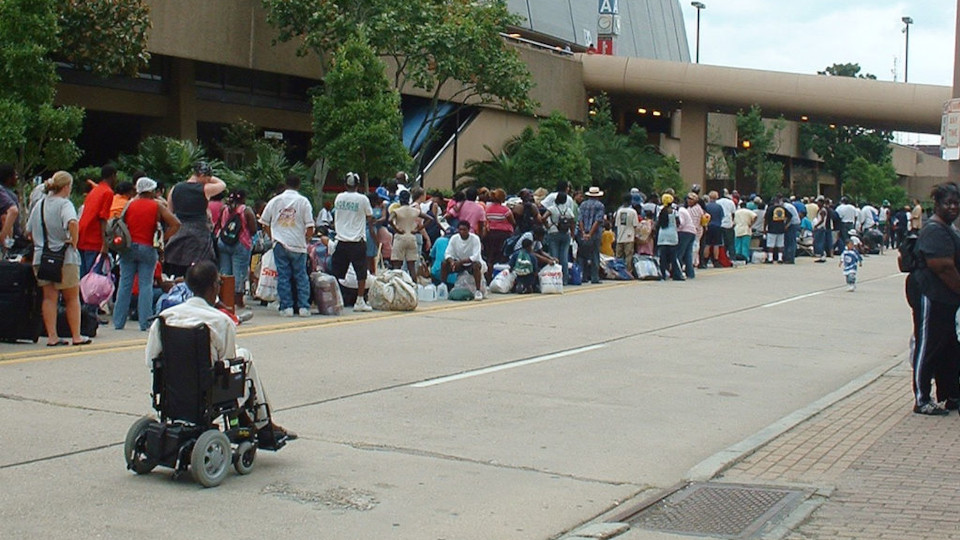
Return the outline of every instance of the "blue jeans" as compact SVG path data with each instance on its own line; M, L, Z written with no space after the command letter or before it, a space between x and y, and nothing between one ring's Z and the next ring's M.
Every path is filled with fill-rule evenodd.
M101 253L98 251L79 250L79 254L81 259L80 270L79 268L81 278L87 274L93 266L97 257ZM105 257L110 255L104 254Z
M556 232L546 234L544 243L549 254L558 260L562 268L563 280L563 284L566 285L569 279L568 272L569 249L571 242L571 236L566 232Z
M600 236L599 232L586 241L581 239L577 256L579 262L584 273L584 279L587 279L586 271L589 265L590 272L589 277L591 283L599 283L600 241Z
M814 229L814 254L819 257L824 256L826 252L825 250L826 238L829 233L826 229Z
M119 330L124 328L128 317L133 288L134 276L138 276L139 291L137 308L140 330L145 331L149 329L150 319L154 314L152 298L153 284L153 278L158 257L157 251L151 246L147 246L142 244L132 243L129 249L120 255L119 261L120 271L120 279L114 312L114 327Z
M694 233L682 232L678 232L679 242L677 252L677 258L685 269L687 278L691 279L695 278L695 271L693 263L693 246L696 236Z
M232 246L226 245L223 241L218 241L219 259L219 271L221 275L235 276L235 291L237 295L242 295L245 291L245 284L248 277L251 257L251 250L245 247L242 243L238 242Z
M310 305L310 297L309 280L306 269L307 253L300 253L289 251L279 242L274 245L274 254L278 277L278 287L279 309L283 310L294 307L292 284L296 285L296 305L299 310L308 310Z
M784 263L792 263L795 261L797 249L797 244L799 229L799 224L787 226L785 235L784 244L784 252L783 259Z

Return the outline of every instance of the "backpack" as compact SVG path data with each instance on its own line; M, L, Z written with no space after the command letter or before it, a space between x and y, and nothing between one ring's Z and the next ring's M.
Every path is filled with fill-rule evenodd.
M918 250L918 235L913 232L905 236L898 249L899 253L898 260L899 271L909 273L921 269L925 266L922 256Z
M228 246L233 246L237 244L240 235L243 229L243 220L244 208L242 205L230 218L227 223L222 226L218 235L218 239Z
M119 254L126 252L130 248L132 241L128 226L125 222L125 216L131 202L128 202L119 217L110 218L107 222L104 235L104 242L108 245L108 249L113 252Z
M574 223L574 217L565 214L564 209L558 209L559 213L556 219L556 225L559 232L569 231Z

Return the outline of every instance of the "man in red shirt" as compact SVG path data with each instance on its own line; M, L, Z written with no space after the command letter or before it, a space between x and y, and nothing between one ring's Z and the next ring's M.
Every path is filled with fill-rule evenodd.
M108 252L108 247L103 240L106 228L106 223L109 217L114 194L112 187L116 180L117 171L113 165L104 165L101 169L101 180L88 194L84 202L82 213L79 220L79 232L77 248L81 257L80 276L84 276L92 267L98 254Z

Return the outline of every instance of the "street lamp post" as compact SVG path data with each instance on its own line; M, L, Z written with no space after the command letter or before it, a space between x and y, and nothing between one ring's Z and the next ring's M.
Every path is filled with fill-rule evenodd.
M696 41L696 63L699 63L700 51L700 33L701 11L706 9L706 5L702 2L694 1L690 3L697 11L697 18Z
M910 25L914 23L913 19L909 16L905 16L901 19L905 26L903 31L905 35L905 50L904 67L905 71L904 76L904 83L908 82L909 64L909 33Z

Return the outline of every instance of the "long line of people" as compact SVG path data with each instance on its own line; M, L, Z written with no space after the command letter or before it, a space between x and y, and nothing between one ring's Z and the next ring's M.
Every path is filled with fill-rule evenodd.
M206 259L217 264L226 286L221 289L221 307L237 321L252 316L245 299L263 288L262 301L275 301L281 316L310 316L315 290L309 274L315 271L331 272L345 288L343 296L356 312L371 309L365 299L370 277L388 268L407 271L410 282L425 287L455 287L462 273L473 299L481 300L500 273L510 283L497 282L497 292L539 292L542 271L557 273L552 288L605 279L694 279L699 268L731 266L739 262L793 263L799 250L824 261L855 236L862 238L865 250L899 245L907 231L919 228L920 204L894 211L886 201L878 208L866 203L857 209L843 197L836 207L824 196L813 199L741 197L736 191L701 195L698 186L680 197L671 190L647 197L635 188L623 194L621 205L608 213L604 192L595 185L582 193L560 180L553 191L522 189L514 197L499 189L468 187L447 200L440 193L405 187L406 174L400 173L370 194L361 193L359 175L347 174L345 191L315 215L310 201L300 193L300 178L291 175L270 201L248 206L243 190L229 190L206 163L197 163L191 176L166 191L141 171L134 172L134 182L117 182L117 170L104 165L99 182L93 184L76 218L76 241L69 243L68 264L76 263L78 279L103 267L97 262L112 251L120 269L113 310L113 327L120 331L134 311L143 332L160 308L183 299L187 289L179 285L188 267ZM10 247L24 236L15 227L18 202L12 188L18 179L10 167L0 167L3 177L1 239ZM57 296L63 296L74 343L86 341L74 328L76 284L69 278L44 297L44 321L56 314ZM109 224L120 220L129 234L129 243L116 250L105 239ZM56 234L69 235L71 221L65 213ZM52 190L65 189L66 173L58 173ZM260 288L261 276L266 276L273 286ZM62 343L50 329L50 345ZM32 204L47 198L31 195ZM33 234L34 246L43 246Z

